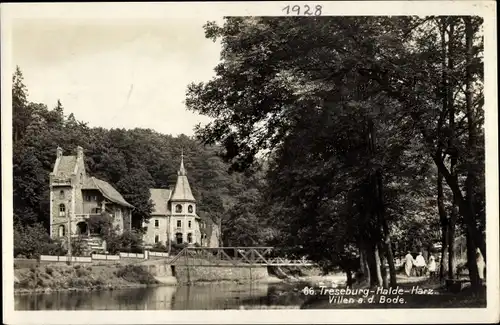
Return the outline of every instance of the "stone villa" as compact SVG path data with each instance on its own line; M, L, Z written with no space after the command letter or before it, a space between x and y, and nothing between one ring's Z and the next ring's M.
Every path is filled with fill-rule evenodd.
M76 155L63 156L63 149L57 147L57 156L52 173L50 173L50 234L52 238L60 238L66 242L69 230L71 236L89 235L88 219L93 215L99 215L103 212L109 213L113 220L113 226L117 228L119 233L131 228L131 212L134 207L125 200L119 192L108 183L95 177L88 176L85 169L83 148L77 146Z
M131 228L133 206L125 200L121 194L110 184L97 178L87 175L84 162L83 148L77 146L75 155L64 156L62 148L58 147L56 159L53 170L50 174L50 234L52 238L57 238L66 243L69 234L73 237L84 235L88 240L89 248L99 250L106 250L102 244L102 240L96 237L90 238L90 230L87 222L91 216L106 212L112 217L113 227L120 233ZM154 205L152 216L149 221L143 225L146 229L143 240L146 246L153 246L158 243L168 246L168 239L175 243L182 244L186 243L192 245L198 244L207 247L218 247L220 236L219 228L210 220L203 220L196 212L196 202L189 184L182 156L175 186L168 189L150 189L150 197Z
M204 220L197 214L196 201L192 193L184 165L183 156L181 156L181 161L175 186L168 189L150 189L150 194L151 200L154 206L149 221L144 223L144 227L147 229L144 238L144 243L150 247L158 243L168 246L170 241L177 244L187 243L189 245L193 245L198 244L205 247L218 247L220 234L215 224L210 220Z

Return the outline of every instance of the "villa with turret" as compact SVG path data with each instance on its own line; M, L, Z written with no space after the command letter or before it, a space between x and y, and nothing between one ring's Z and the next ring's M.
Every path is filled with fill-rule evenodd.
M91 216L100 215L105 211L112 219L113 228L120 234L131 229L133 206L125 200L121 194L111 185L105 181L88 175L85 168L83 147L76 147L76 155L63 155L63 149L58 147L56 159L53 170L50 174L50 236L66 242L71 237L83 236L90 238L90 231L88 223ZM210 220L204 220L197 214L196 205L196 200L192 194L182 156L175 186L168 189L155 188L150 190L150 198L153 204L153 209L150 219L142 225L146 230L143 238L145 246L153 246L158 243L168 246L169 241L179 244L198 245L208 247L218 247L220 238L220 229ZM93 237L89 245L97 249L101 246L101 241Z
M156 188L150 189L150 197L153 204L153 210L151 214L151 218L142 225L147 229L144 238L144 243L149 246L160 244L167 246L171 243L193 245L198 244L205 247L218 247L220 234L217 226L210 220L204 220L197 214L196 201L192 193L188 179L182 155L175 186L168 189L164 189Z

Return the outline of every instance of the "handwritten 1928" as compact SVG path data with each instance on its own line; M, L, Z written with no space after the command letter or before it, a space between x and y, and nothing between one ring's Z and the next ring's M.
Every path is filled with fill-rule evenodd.
M322 7L321 5L317 5L313 7L306 5L301 6L299 5L292 5L294 6L287 5L281 10L287 14L285 15L295 15L300 16L298 15L309 16L321 16L322 14Z

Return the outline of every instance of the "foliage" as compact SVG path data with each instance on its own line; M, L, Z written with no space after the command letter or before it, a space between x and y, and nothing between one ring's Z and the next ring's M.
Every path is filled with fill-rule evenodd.
M32 225L23 226L19 224L15 224L14 235L14 257L22 255L26 258L37 258L41 255L64 255L66 252L61 242L57 240L51 240L42 224L37 223Z
M436 173L442 174L459 210L461 217L474 244L484 252L484 241L477 235L484 223L482 192L484 160L482 156L482 40L479 32L482 21L479 17L321 17L313 19L298 17L228 17L222 27L210 22L205 28L207 38L220 39L222 46L221 61L215 69L216 76L206 83L191 84L188 88L186 102L189 109L214 118L213 122L197 129L197 137L206 144L219 144L224 147L223 155L235 171L247 170L255 165L259 153L268 152L267 186L264 207L271 223L276 226L275 241L309 255L313 259L331 264L342 264L353 251L367 251L372 279L385 270L377 267L384 258L391 264L393 246L426 245L439 238L439 219L435 195ZM255 220L256 208L239 208L235 214L245 220ZM443 106L450 93L455 97L451 105ZM439 43L442 27L447 36ZM420 238L420 242L409 242L408 237ZM391 279L395 281L395 272L391 265ZM478 160L473 161L471 152L476 152ZM444 47L439 44L448 44L443 60Z
M127 201L135 207L132 218L132 226L137 229L142 228L142 222L150 217L152 206L149 195L149 188L167 188L175 183L182 149L192 190L197 200L197 213L206 221L218 223L233 202L233 197L243 189L244 175L228 173L228 165L218 157L219 150L218 146L203 146L194 138L183 135L177 137L161 134L149 129L117 129L91 128L72 114L67 115L61 102L51 109L43 104L29 102L27 88L24 84L21 70L18 67L13 77L13 105L14 141L13 152L14 218L24 225L42 223L47 230L49 226L49 176L56 158L56 147L62 147L65 155L72 155L77 145L84 148L86 166L88 174L107 181L121 193ZM91 232L107 227L107 222L100 218L91 221ZM109 238L109 246L114 250L114 238Z
M99 215L91 215L88 220L87 223L91 234L95 234L105 236L103 235L108 235L111 231L113 227L112 224L112 220L110 215L104 212L105 213L103 213Z
M134 265L126 265L120 267L116 272L116 276L125 279L126 281L139 283L142 284L156 284L157 280L142 266Z

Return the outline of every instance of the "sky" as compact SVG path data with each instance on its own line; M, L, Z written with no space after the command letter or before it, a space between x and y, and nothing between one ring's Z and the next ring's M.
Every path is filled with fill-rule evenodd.
M52 109L60 98L66 114L74 113L76 119L87 123L92 127L99 126L107 128L150 128L162 133L176 135L180 134L193 135L194 125L207 123L209 118L187 111L184 103L187 85L192 82L209 81L214 74L213 70L219 61L221 44L205 38L203 27L207 20L201 19L172 18L166 19L130 20L63 20L19 20L13 25L12 52L13 63L21 68L28 91L30 101L43 103Z

